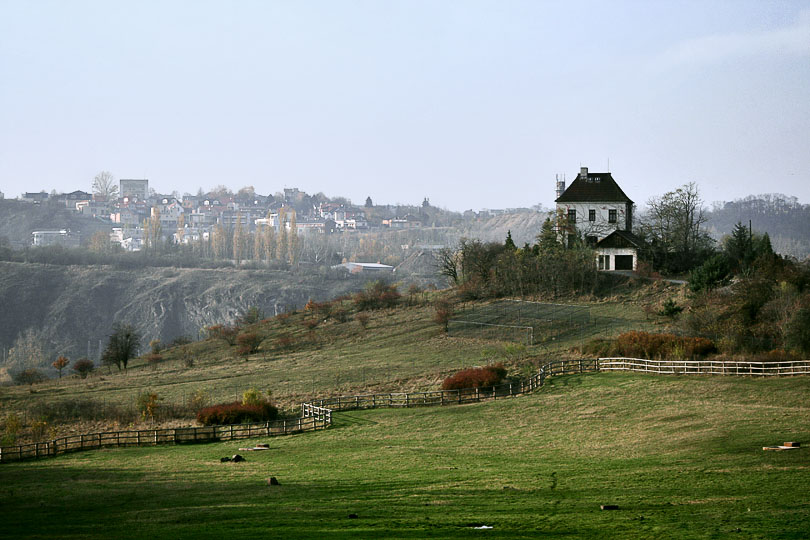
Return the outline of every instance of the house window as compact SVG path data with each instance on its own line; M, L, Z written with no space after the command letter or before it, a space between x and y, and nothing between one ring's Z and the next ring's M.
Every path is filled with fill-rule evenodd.
M569 209L568 211L568 215L567 215L569 223L575 223L576 221L576 209Z
M590 209L589 212L589 221L592 222L596 221L596 212L594 209Z
M609 210L609 222L612 223L616 223L617 221L617 210L613 209Z
M599 255L598 258L598 269L601 270L610 270L610 256L608 255Z

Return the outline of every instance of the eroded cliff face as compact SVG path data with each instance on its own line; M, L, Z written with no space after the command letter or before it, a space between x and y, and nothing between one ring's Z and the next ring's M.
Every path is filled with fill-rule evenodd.
M32 328L51 355L64 354L74 359L84 356L97 360L114 323L132 324L143 337L143 346L154 338L166 343L180 336L199 339L201 329L214 324L229 324L254 305L270 316L288 309L302 307L310 297L319 301L361 289L364 285L364 280L259 270L224 270L157 268L123 270L99 266L62 266L0 262L0 347L7 351L21 332ZM50 365L53 357L42 360L41 365Z

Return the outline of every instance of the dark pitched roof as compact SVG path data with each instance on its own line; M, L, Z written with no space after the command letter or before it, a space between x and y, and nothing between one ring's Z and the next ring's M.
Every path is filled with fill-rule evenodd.
M643 246L643 240L639 237L631 232L622 230L616 230L606 237L599 241L596 245L597 248L639 248Z
M555 202L561 203L572 202L624 202L633 203L622 190L618 185L609 172L605 173L594 173L588 172L586 177L579 175Z

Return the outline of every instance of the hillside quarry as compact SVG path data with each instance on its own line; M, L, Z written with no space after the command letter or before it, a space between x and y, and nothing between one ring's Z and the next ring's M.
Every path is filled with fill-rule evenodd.
M96 361L115 322L131 324L143 338L144 344L156 338L165 344L181 336L198 339L202 328L214 324L229 324L253 306L270 316L303 305L310 299L323 300L362 288L366 280L333 276L297 274L266 270L147 268L135 270L123 270L105 266L67 266L0 262L0 348L6 353L20 334L30 329L49 355L41 364L49 367L53 355L62 354L72 358L87 356Z

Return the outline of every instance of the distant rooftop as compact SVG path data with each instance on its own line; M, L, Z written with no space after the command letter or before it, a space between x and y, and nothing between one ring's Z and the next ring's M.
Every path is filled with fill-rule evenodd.
M555 202L560 203L591 202L633 202L621 189L613 178L610 172L598 173L589 172L587 167L582 167L580 172L577 177Z

